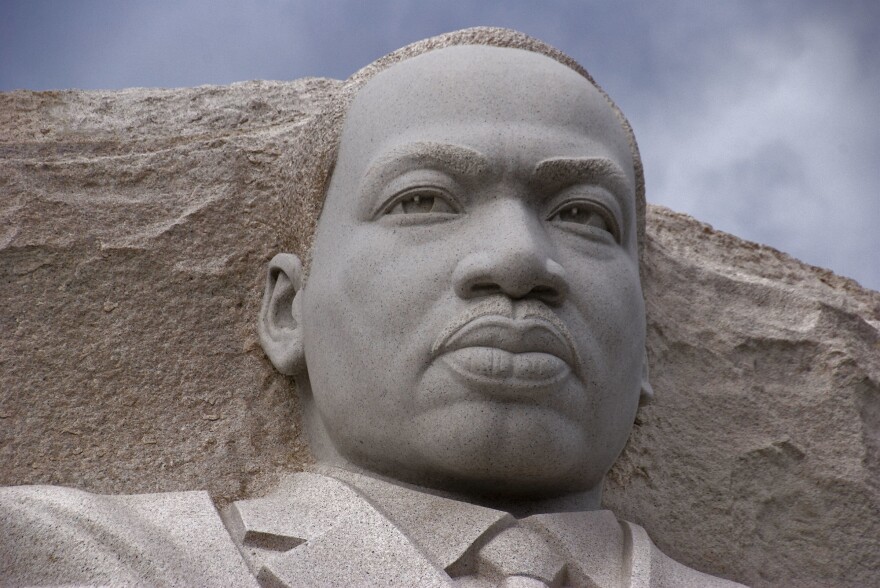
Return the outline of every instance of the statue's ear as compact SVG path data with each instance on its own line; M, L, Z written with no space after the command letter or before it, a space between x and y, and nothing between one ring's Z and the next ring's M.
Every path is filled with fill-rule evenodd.
M646 404L653 400L654 396L654 392L649 379L649 369L648 364L647 351L644 352L641 382L640 401L640 405Z
M259 316L258 329L261 344L267 356L278 371L287 375L295 375L305 371L305 358L301 320L301 309L302 267L299 258L292 254L282 253L277 255L268 263L268 272L265 291Z

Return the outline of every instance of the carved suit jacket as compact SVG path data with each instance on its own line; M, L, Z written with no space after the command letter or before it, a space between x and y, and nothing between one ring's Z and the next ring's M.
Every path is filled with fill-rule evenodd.
M495 586L504 573L505 559L530 560L530 549L511 554L487 547L504 529L521 528L551 545L558 561L550 562L553 585L588 587L732 587L741 585L692 570L660 553L640 526L617 520L610 511L540 514L516 521L509 513L427 493L418 489L330 467L322 467L289 476L267 497L235 502L220 515L204 491L124 496L103 496L66 488L44 486L1 488L0 498L0 585L45 585L316 586ZM486 552L497 552L495 562ZM542 577L527 570L516 572Z

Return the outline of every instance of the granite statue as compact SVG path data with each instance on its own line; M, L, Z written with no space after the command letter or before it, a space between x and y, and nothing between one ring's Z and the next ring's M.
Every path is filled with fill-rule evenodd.
M309 260L281 252L270 261L258 328L261 345L277 370L293 377L303 405L303 422L317 465L286 477L270 495L235 502L219 514L204 491L111 497L49 486L1 489L4 573L10 585L99 584L517 586L737 586L676 563L658 550L642 527L619 519L600 505L603 479L625 445L641 399L652 396L645 351L645 313L639 266L645 214L644 185L635 139L623 114L578 64L536 40L508 31L477 29L441 36L417 54L381 59L352 85L344 116L334 121L340 135L322 186L325 200Z

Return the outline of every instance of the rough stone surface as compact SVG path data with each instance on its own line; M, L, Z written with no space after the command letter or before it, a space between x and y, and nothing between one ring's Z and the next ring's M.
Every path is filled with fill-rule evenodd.
M319 208L304 201L282 206L283 195L298 182L299 141L306 122L330 100L339 82L309 78L289 83L253 82L218 88L0 94L0 484L58 484L112 494L207 489L221 504L266 493L281 472L298 469L310 459L297 431L297 403L286 378L276 375L257 344L255 324L266 260L284 248L304 256ZM632 438L606 484L605 504L621 517L643 525L662 551L682 563L755 586L867 586L880 581L880 294L772 250L723 234L678 213L650 208L645 266L649 354L656 400L641 409Z
M295 403L287 382L263 358L254 329L260 299L262 266L282 245L273 224L296 170L289 164L303 121L326 101L332 80L302 80L292 83L255 82L223 88L105 92L16 92L0 96L0 298L0 435L3 483L63 484L106 493L152 492L203 488L220 497L240 497L258 489L265 474L300 465L306 458L294 426ZM300 226L315 222L315 210L299 213L288 236L296 241Z
M643 525L664 553L681 562L756 586L866 586L880 583L880 293L860 288L855 282L804 264L776 250L744 241L669 210L655 207L649 215L646 293L649 355L656 398L653 404L642 407L627 448L606 482L605 504L621 517Z

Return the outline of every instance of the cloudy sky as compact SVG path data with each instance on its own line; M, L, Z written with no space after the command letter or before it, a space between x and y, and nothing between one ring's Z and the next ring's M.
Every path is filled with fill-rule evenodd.
M0 90L195 86L258 79L288 80L306 76L346 77L364 64L411 41L466 26L493 25L517 28L558 47L585 65L623 109L635 128L645 162L649 200L692 215L716 228L781 249L807 262L828 268L880 290L880 0L619 0L615 1L563 0L498 1L314 0L157 0L137 2L106 0L1 0L0 5Z

